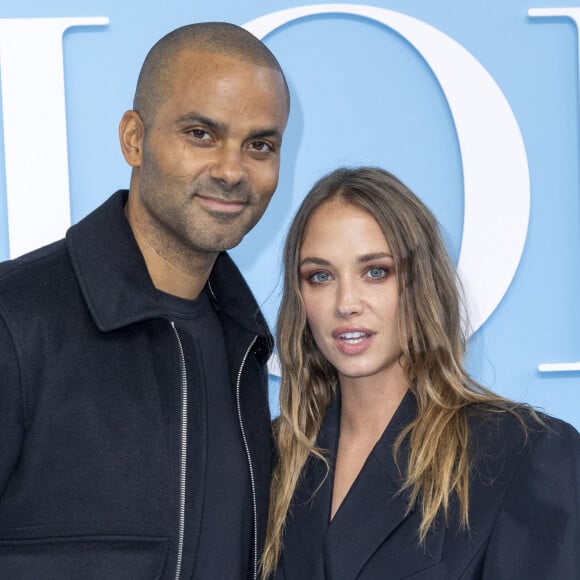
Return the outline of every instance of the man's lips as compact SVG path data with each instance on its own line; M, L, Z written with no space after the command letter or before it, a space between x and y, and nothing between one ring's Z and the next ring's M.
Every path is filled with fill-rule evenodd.
M345 354L352 355L359 354L365 351L371 344L375 333L370 330L362 328L338 328L332 332L332 336L339 351Z
M198 195L196 196L204 207L214 212L236 214L241 212L246 206L248 202L241 200L226 199L219 197Z

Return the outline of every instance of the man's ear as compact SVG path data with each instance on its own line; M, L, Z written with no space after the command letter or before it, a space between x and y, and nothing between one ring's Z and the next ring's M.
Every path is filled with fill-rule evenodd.
M126 161L130 166L135 167L141 166L142 160L144 132L144 125L139 113L133 110L129 110L124 113L119 125L119 135L122 152Z

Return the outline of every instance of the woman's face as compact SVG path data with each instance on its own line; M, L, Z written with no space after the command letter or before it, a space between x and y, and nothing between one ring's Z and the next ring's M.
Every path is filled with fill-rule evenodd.
M406 386L406 376L399 362L402 353L397 328L399 297L393 259L389 246L377 222L367 211L341 201L330 201L317 208L308 221L300 254L300 285L308 322L315 341L324 356L337 369L342 388L351 381L372 378L380 382L380 387L397 386Z

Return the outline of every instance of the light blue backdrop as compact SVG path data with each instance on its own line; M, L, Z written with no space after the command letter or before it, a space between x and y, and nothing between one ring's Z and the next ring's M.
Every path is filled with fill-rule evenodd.
M531 185L531 211L526 243L518 271L503 301L471 341L470 369L478 380L507 396L531 403L580 427L580 372L540 373L539 363L580 361L580 196L578 43L576 28L570 18L530 19L528 9L572 6L576 3L547 0L537 4L518 0L439 0L363 2L418 18L452 37L477 58L500 86L518 122L527 153ZM339 164L379 164L397 174L429 204L441 222L455 260L459 255L463 223L463 184L462 165L454 123L438 81L417 51L404 39L388 28L357 16L334 14L308 17L284 26L264 39L285 68L292 94L292 110L284 145L279 189L263 220L233 254L258 298L270 323L274 325L280 290L280 245L291 216L313 181ZM128 186L129 173L118 148L117 125L124 110L130 107L138 70L149 47L170 29L192 21L225 20L241 25L273 11L307 4L280 0L276 2L220 0L208 2L108 0L66 1L25 0L0 6L0 19L64 16L107 16L110 25L68 29L63 38L72 221L78 221L117 189ZM0 180L0 258L8 257L6 190L3 176ZM43 118L38 118L36 133L26 137L51 147L51 135L43 132ZM0 137L0 175L4 175L4 142ZM271 388L273 412L277 412L275 377ZM46 183L45 195L51 196L51 183ZM36 160L29 159L31 172ZM44 97L39 85L38 100Z

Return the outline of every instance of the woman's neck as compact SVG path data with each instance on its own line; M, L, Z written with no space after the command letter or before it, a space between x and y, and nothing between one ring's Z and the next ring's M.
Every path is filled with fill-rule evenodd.
M349 380L341 377L341 400L340 432L334 473L332 501L330 519L334 517L372 450L381 437L408 389L406 381L396 381L393 385L377 384L375 378Z
M408 389L408 380L402 372L395 380L387 382L379 382L373 377L368 377L352 379L342 377L340 382L341 398L341 412L340 425L341 435L346 434L353 437L374 438L378 439L382 434L390 421Z

